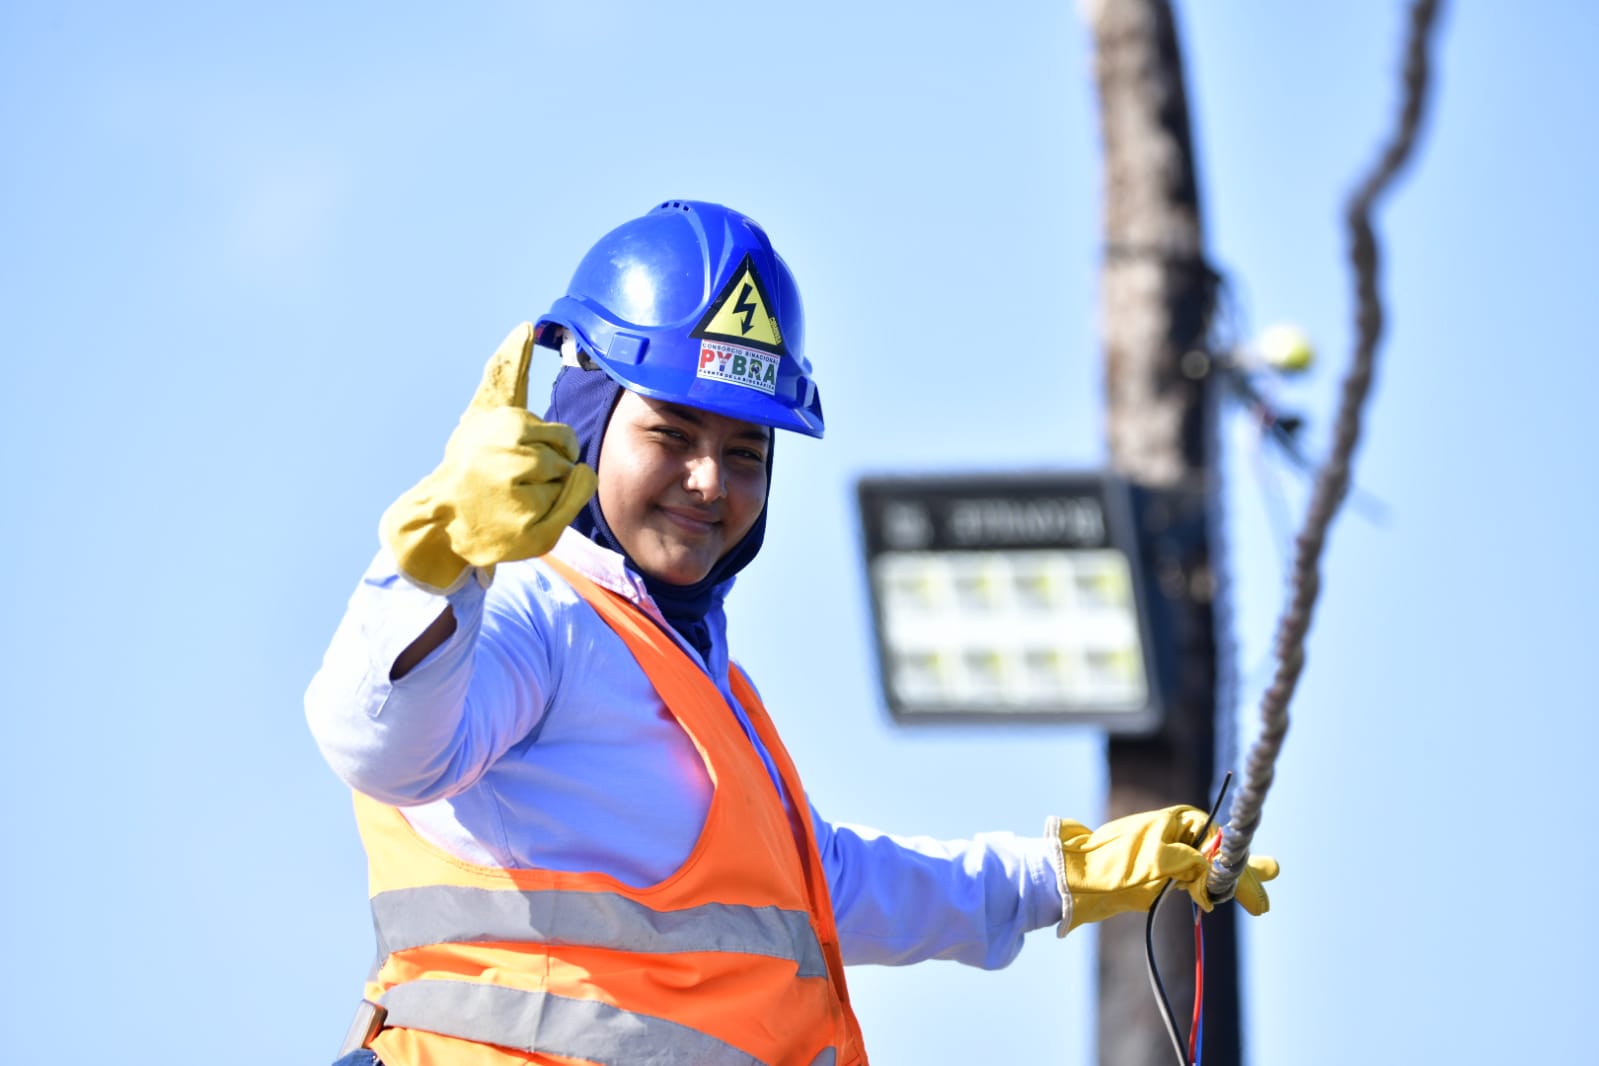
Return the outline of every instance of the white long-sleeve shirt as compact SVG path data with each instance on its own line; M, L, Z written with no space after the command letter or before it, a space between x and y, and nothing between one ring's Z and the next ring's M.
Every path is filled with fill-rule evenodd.
M474 580L447 598L457 623L453 635L397 682L388 680L394 660L441 614L447 599L421 590L399 575L388 552L380 552L358 587L306 697L307 721L329 765L353 788L397 807L426 839L469 862L494 866L599 871L634 886L652 885L673 873L690 853L704 823L712 787L695 747L659 699L624 643L556 572L537 560L500 565L487 592ZM1026 932L1060 922L1062 902L1049 839L985 833L965 842L899 837L855 825L830 823L810 808L846 962L899 964L941 957L993 969L1013 960ZM603 587L621 593L659 621L659 610L621 557L569 529L555 548L557 557ZM709 663L679 637L685 653L705 667L770 770L771 762L731 693L725 615L719 603L707 617L712 636Z

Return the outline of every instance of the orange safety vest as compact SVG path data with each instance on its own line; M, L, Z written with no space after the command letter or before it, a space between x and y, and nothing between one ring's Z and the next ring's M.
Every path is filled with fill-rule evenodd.
M778 769L795 818L791 820L762 761L714 684L646 613L552 559L546 559L622 638L702 757L714 789L703 831L683 866L659 884L637 889L600 873L486 867L467 862L422 839L397 809L356 793L357 819L368 856L370 887L381 962L366 988L366 998L386 1007L388 1026L371 1043L386 1066L478 1066L675 1063L703 1066L855 1066L867 1063L860 1032L848 998L831 903L799 776L753 688L738 670L732 672L733 691Z

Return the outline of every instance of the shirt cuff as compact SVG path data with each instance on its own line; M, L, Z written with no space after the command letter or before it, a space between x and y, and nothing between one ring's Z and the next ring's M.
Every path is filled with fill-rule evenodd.
M1046 822L1045 833L1061 899L1061 917L1056 929L1057 938L1064 938L1070 930L1073 913L1071 893L1066 879L1064 855L1060 832L1062 820L1056 816L1050 816Z

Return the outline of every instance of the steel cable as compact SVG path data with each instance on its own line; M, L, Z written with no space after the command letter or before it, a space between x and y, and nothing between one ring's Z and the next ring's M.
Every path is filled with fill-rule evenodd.
M1248 755L1242 782L1231 805L1223 841L1207 879L1207 891L1216 902L1230 898L1247 860L1289 722L1287 710L1304 665L1304 646L1320 587L1319 562L1330 525L1349 490L1352 456L1360 438L1363 408L1373 377L1376 351L1384 326L1383 307L1378 289L1379 249L1370 218L1373 207L1409 160L1420 129L1429 81L1429 43L1441 0L1414 0L1411 7L1403 73L1404 94L1397 130L1368 176L1357 186L1346 207L1351 263L1355 284L1357 341L1351 365L1343 381L1330 454L1318 472L1303 527L1296 540L1288 603L1279 619L1275 643L1276 670L1272 682L1261 698L1261 730Z

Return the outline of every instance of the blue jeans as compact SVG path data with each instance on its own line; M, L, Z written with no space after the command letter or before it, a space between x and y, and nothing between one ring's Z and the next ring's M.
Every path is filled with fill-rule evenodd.
M359 1049L340 1058L331 1066L383 1066L371 1049Z

